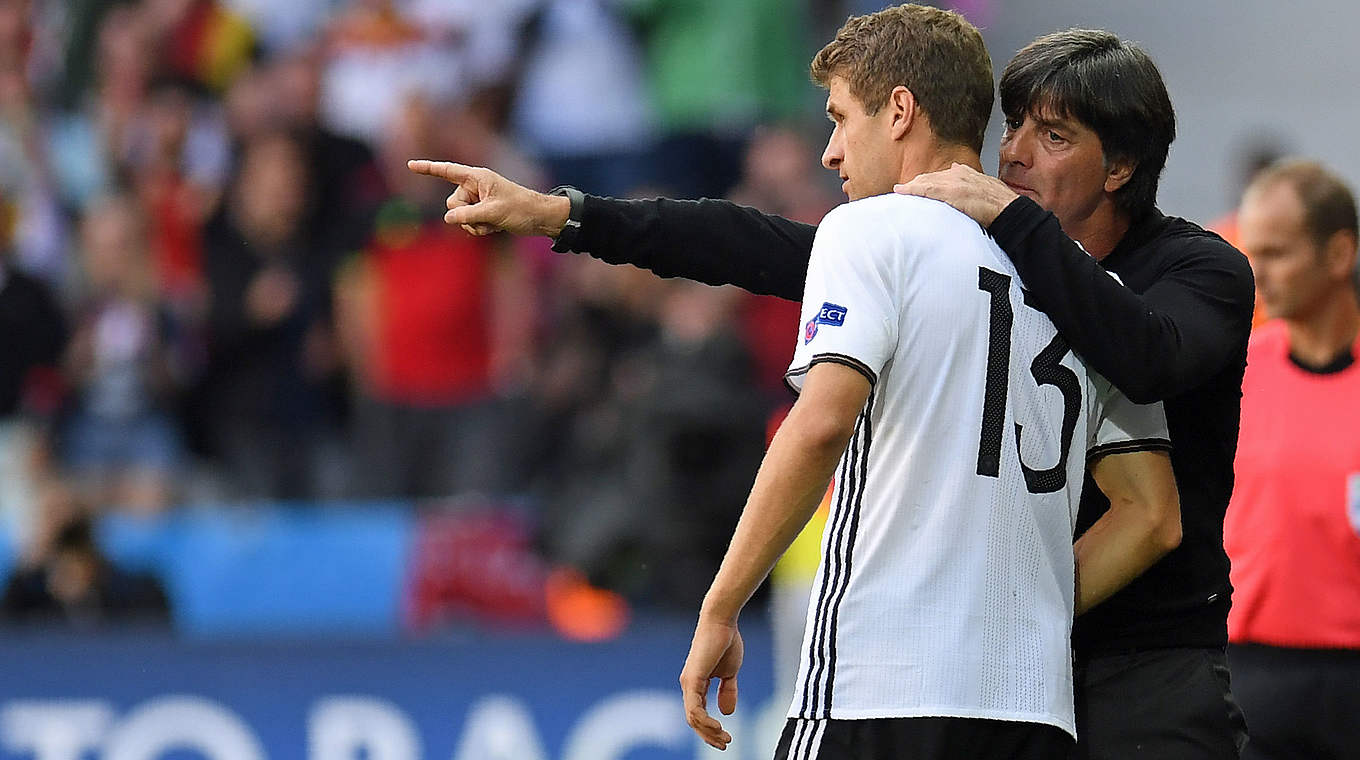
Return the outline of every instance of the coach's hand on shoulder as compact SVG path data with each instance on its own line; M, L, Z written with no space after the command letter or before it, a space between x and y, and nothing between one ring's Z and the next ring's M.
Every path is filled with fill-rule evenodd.
M486 168L468 166L451 162L423 160L410 160L407 167L415 173L442 178L458 186L447 198L445 220L448 224L457 224L472 235L484 235L503 230L516 235L542 235L555 238L560 234L570 214L569 198L541 193L515 183Z
M679 679L687 722L706 744L725 751L732 738L717 719L711 716L707 709L707 697L711 679L720 679L717 697L719 710L726 716L735 712L738 697L737 677L744 655L744 643L735 623L706 619L701 615L692 642L692 646Z
M955 163L949 169L919 175L909 182L895 185L893 190L900 194L917 195L945 202L972 218L984 227L989 226L1004 209L1019 196L1003 182L962 164Z

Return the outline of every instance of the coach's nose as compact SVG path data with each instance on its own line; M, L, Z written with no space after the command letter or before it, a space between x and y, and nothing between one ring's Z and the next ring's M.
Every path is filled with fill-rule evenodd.
M1008 129L1003 133L999 147L999 162L1001 166L1014 165L1029 167L1032 162L1032 131L1027 123L1016 129Z

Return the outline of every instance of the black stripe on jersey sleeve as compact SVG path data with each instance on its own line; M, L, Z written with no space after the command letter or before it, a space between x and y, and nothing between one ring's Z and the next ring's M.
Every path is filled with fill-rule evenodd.
M825 717L830 718L833 698L836 671L838 624L841 605L849 586L853 565L853 554L858 534L872 440L872 418L875 394L871 392L861 417L863 444L856 490L851 503L851 513L849 521L849 533L844 552L844 578L830 609L830 620L828 630L828 642L829 662L825 682Z
M1164 438L1146 438L1114 442L1097 446L1088 450L1086 458L1088 464L1108 455L1131 453L1142 451L1171 451L1173 447L1170 441Z
M799 390L791 383L791 378L806 374L815 365L821 363L834 363L849 367L859 372L868 380L872 387L876 387L877 383L876 373L866 365L853 357L835 353L816 354L805 366L787 371L784 376L784 382L787 388L795 395L800 395Z
M846 507L847 495L852 493L855 480L863 418L861 413L841 461L836 481L837 500L824 528L825 537L822 561L824 565L815 608L813 632L809 639L808 664L802 704L803 715L810 718L819 716L823 697L822 679L829 657L826 653L825 640L830 604L841 578L842 570L840 549L843 544L843 526L851 510Z
M872 413L876 394L871 391L842 458L836 482L837 500L827 521L820 586L817 590L812 634L808 636L807 671L802 685L803 691L801 718L829 718L830 714L836 662L836 641L839 607L850 581L851 563L857 534L872 437Z

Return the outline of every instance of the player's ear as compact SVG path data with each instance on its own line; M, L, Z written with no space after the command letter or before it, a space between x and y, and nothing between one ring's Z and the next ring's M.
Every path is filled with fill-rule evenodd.
M1136 169L1136 162L1128 158L1117 158L1107 163L1104 187L1105 192L1112 193L1124 186L1131 178Z
M895 140L901 139L911 130L919 116L918 106L915 96L907 87L900 85L895 87L889 95L888 102L885 107L891 109L892 116L891 131L891 137Z

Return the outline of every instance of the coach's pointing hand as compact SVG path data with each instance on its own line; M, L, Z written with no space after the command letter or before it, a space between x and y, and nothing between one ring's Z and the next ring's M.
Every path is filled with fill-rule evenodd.
M919 175L907 183L894 185L894 191L900 194L918 195L947 203L972 218L984 227L989 226L1006 207L1019 196L1003 182L962 164L955 163L949 169Z
M720 750L726 749L732 737L707 710L707 696L712 678L720 679L718 694L718 707L725 716L735 712L737 700L737 674L741 666L744 654L744 642L734 623L708 621L701 617L694 635L691 648L680 677L686 720L696 733L708 744Z
M484 235L503 230L516 235L542 235L556 238L561 232L570 214L570 201L565 197L543 194L517 184L488 169L441 161L410 160L407 167L416 173L442 178L458 186L446 201L448 210L444 218L447 223L460 225L472 235Z

